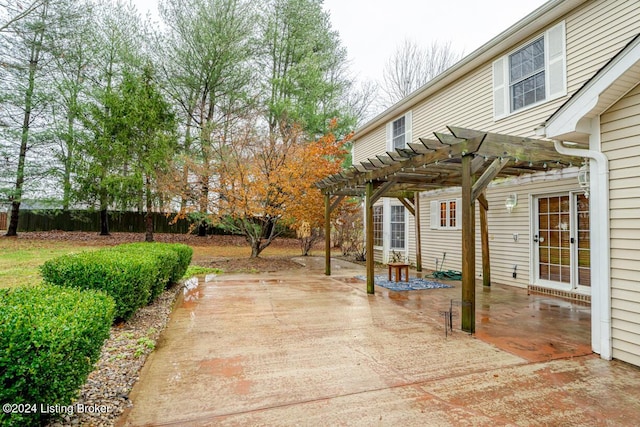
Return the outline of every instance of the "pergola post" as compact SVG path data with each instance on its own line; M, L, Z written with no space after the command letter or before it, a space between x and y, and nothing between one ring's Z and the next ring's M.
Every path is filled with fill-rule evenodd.
M373 197L373 182L370 181L366 183L365 202L365 207L366 237L366 265L367 287L367 294L374 294L374 276L375 274L374 265L373 216L373 206L374 202Z
M420 215L419 196L419 192L415 192L413 201L414 207L414 219L415 223L416 243L416 272L422 272L421 243Z
M331 236L330 215L331 211L330 204L330 194L326 193L324 197L325 207L325 222L324 226L325 230L325 275L330 276L331 274Z
M471 333L475 333L475 203L472 197L472 177L471 164L473 157L472 155L463 155L461 160L462 174L462 302L461 312L462 310L461 325L462 330Z
M490 257L487 213L488 209L488 202L483 192L478 198L478 201L480 205L480 224L481 236L482 258L483 286L490 287L491 285Z

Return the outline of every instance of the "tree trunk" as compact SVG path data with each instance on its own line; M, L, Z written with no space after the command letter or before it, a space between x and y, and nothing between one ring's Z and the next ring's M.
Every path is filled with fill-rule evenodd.
M253 243L252 241L251 249L252 249L250 258L257 258L264 248L261 248L260 242L258 241L254 241Z
M146 227L145 242L154 242L153 229L153 217L152 208L151 185L150 178L147 174L145 182L146 192L146 217L145 219Z
M207 228L208 228L207 224L205 220L202 220L199 225L198 228L198 237L206 237L207 233Z
M77 88L72 92L67 119L67 133L64 138L67 148L67 152L63 164L64 168L63 177L63 210L66 211L69 209L71 196L71 172L75 143L75 131L74 126L76 118L77 106L77 96L78 98ZM78 84L78 80L80 80L80 76L76 76L76 84Z
M6 236L17 236L17 230L19 213L20 201L13 201L12 206L10 218L10 222L7 231Z
M64 162L63 190L63 210L68 211L70 206L71 192L71 165L72 153L71 148L69 148L67 157Z
M145 222L146 227L145 240L147 242L153 242L154 240L153 229L153 214L149 209L146 213Z
M106 236L110 235L109 229L108 218L108 211L106 207L101 209L100 214L101 230L100 235Z
M22 129L21 130L21 141L16 178L15 190L10 197L12 204L12 208L10 220L7 230L6 236L17 236L19 213L23 190L26 158L28 147L28 140L31 120L31 116L33 101L33 96L35 85L35 80L42 44L44 29L42 29L34 35L34 37L30 55L28 85L25 94L25 106ZM45 5L42 16L43 22L46 17L47 9Z

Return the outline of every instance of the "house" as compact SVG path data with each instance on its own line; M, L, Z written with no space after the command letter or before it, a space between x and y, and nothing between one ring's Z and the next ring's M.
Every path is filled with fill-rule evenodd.
M363 193L371 203L365 207L372 259L387 263L392 255L400 254L412 265L444 263L443 268L463 271L463 302L467 297L471 308L467 325L473 333L475 279L510 285L590 303L592 310L592 349L604 359L614 358L640 366L640 151L640 3L636 0L551 0L355 132L353 150L354 168L317 183L326 195L327 212L335 205L331 198Z

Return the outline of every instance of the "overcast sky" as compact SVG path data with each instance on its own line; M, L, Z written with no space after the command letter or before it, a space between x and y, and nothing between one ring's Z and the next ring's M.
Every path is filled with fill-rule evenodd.
M385 62L405 38L411 38L425 47L435 40L442 42L451 42L452 48L467 55L546 2L546 0L324 0L324 7L330 13L333 28L339 32L343 45L347 48L352 70L360 79L380 80ZM155 12L157 0L133 0L141 12Z

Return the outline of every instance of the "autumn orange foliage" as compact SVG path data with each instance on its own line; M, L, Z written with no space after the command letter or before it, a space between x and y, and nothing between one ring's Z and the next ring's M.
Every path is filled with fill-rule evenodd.
M323 225L324 205L323 195L313 183L339 171L346 152L344 146L351 136L338 140L333 133L337 126L337 121L333 120L327 134L315 141L305 141L302 131L295 126L280 132L283 137L264 137L255 132L255 127L249 127L235 137L232 144L216 146L215 178L211 182L211 192L218 195L210 211L216 212L219 219L226 222L226 226L246 236L252 247L252 256L257 256L281 232L277 225L286 225L298 230L304 223L313 230Z

